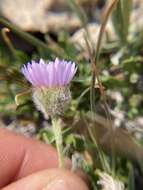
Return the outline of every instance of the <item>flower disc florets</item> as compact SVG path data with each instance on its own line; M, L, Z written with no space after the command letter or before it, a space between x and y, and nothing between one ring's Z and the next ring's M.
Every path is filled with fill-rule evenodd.
M33 61L23 66L22 71L22 72L26 78L33 86L33 100L38 109L47 117L48 115L52 116L54 115L63 113L64 109L70 102L71 98L71 94L69 88L69 84L70 82L73 78L75 74L77 69L75 65L75 64L70 61L68 62L64 60L59 60L57 57L54 62L52 61L46 63L41 58L39 62L37 62Z

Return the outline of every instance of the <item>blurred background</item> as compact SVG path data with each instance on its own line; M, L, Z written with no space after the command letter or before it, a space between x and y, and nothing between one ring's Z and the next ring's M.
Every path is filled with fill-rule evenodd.
M121 177L126 185L129 189L143 189L142 175L143 145L143 18L143 0L120 0L110 13L104 30L100 31L101 27L107 17L112 0L40 0L0 0L0 126L16 131L27 136L39 138L49 144L54 143L54 138L50 127L51 123L50 118L47 122L43 117L34 107L31 96L30 85L23 77L20 70L22 66L32 59L37 60L41 58L48 60L59 58L75 61L78 66L78 72L75 79L71 85L71 89L73 98L69 109L62 118L64 133L65 152L70 156L76 152L80 152L89 165L93 167L88 168L93 184L97 181L95 176L93 177L95 166L99 162L95 158L96 151L92 148L93 138L87 134L87 128L92 124L93 133L109 158L111 149L109 141L113 136L109 131L112 125L116 129L114 133L115 141L115 151L119 156L119 160L117 157L117 175ZM99 34L103 32L99 58L97 66L104 91L106 95L106 103L104 101L98 81L96 81L95 88L95 102L96 120L93 125L90 119L90 88L92 72L91 65L92 56L89 52L90 49L94 52L98 46ZM18 100L18 106L15 102L15 96ZM129 187L130 181L134 181L130 188ZM87 32L90 37L86 36ZM96 130L96 135L93 131ZM110 122L111 118L112 124Z

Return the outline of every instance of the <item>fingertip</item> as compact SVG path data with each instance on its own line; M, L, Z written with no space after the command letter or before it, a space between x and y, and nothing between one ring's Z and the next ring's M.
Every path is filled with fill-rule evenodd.
M51 171L58 174L53 179L52 181L51 179L51 182L46 184L43 188L42 190L76 190L74 189L83 190L88 190L88 189L86 185L82 179L78 176L72 172L68 170L65 170L58 169Z
M26 138L22 136L15 133L13 133L5 129L0 128L0 169L1 167L0 174L0 188L8 184L12 181L17 180L21 178L31 174L38 171L45 169L56 167L58 166L58 159L56 150L50 146L38 141L38 140L34 139Z
M42 190L88 190L88 188L87 186L82 179L75 174L68 170L54 169L48 169L50 170L46 170L39 172L36 173L26 177L8 186L1 190L19 190L22 186L22 190L32 189L37 190L41 189Z

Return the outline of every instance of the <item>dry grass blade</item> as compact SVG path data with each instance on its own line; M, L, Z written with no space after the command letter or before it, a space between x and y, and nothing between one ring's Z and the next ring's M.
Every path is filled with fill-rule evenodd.
M94 111L95 113L95 104L94 106L95 98L95 81L96 77L99 85L100 92L103 99L106 113L108 117L109 118L110 118L108 112L108 107L106 102L106 98L104 93L104 89L101 81L99 76L98 65L98 61L101 45L102 39L106 25L110 15L111 15L112 12L114 8L118 1L119 0L113 0L113 1L107 10L107 11L103 20L103 22L101 26L98 39L97 43L97 47L95 53L96 54L92 56L91 59L93 70L91 85L91 101L93 105L91 107L91 111Z
M16 53L15 50L15 49L8 35L10 33L10 29L6 27L4 27L1 31L3 38L5 42L9 48L11 52L12 52L15 57L16 57L16 54L14 53Z

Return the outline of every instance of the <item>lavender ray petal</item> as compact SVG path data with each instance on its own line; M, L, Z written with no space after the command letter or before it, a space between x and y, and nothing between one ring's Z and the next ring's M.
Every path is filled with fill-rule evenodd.
M68 79L70 74L71 68L71 62L70 62L68 63L67 64L65 69L64 78L64 85L67 85L68 83Z

